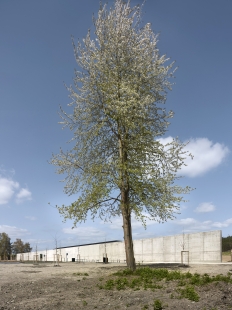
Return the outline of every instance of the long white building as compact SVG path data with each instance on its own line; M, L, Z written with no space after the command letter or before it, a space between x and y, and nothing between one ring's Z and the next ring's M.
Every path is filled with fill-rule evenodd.
M220 263L222 259L222 235L221 230L188 234L183 234L145 239L133 240L136 263L149 262L173 262L180 263L182 258L182 263L198 263L205 262ZM108 262L125 262L125 247L124 242L116 240L117 241L112 241L78 245L74 246L60 247L56 249L17 254L17 260L30 261L34 260L41 261L55 261L70 262L74 261L101 262L107 258Z

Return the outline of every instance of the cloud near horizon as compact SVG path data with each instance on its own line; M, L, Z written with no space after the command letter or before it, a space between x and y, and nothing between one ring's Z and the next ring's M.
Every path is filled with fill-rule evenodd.
M193 218L184 218L186 219L174 220L173 222L174 224L179 225L183 227L185 232L190 232L205 231L217 229L222 229L223 227L227 227L231 225L232 223L232 218L230 218L224 221L220 222L214 222L209 220L207 221L199 221Z
M195 157L192 159L188 156L186 157L185 162L186 166L182 166L181 170L179 172L180 175L191 177L196 177L202 175L216 167L220 165L229 153L229 148L224 145L220 143L214 143L207 138L197 138L193 139L190 139L189 142L184 149L184 151L187 151ZM164 145L173 141L173 137L169 136L170 137L158 139Z
M72 229L71 227L69 228L64 228L62 229L63 233L72 235L76 235L74 239L72 238L76 243L85 242L97 242L95 238L99 238L100 241L104 240L106 236L106 232L102 230L100 230L90 226L88 226L83 227L76 227Z
M10 238L20 238L20 240L23 236L30 235L29 231L26 229L19 228L14 226L4 225L0 225L0 233L2 233L4 232L8 234Z
M201 203L195 210L195 212L200 213L205 213L212 212L216 210L216 207L210 202L203 202L205 203Z

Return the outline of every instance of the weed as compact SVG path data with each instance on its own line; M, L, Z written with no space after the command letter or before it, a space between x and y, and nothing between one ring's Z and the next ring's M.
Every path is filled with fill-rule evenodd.
M178 282L178 286L185 286L186 284L187 283L183 280L181 280Z
M158 299L154 301L154 310L162 310L163 309L162 302Z
M147 267L139 267L134 271L127 269L122 270L117 272L113 274L114 278L113 279L109 279L104 283L102 285L98 285L99 289L103 289L112 290L110 289L124 290L127 288L133 289L134 291L139 290L142 288L145 290L149 289L153 291L157 289L161 289L164 287L157 282L163 281L166 282L173 281L177 281L177 287L176 291L179 295L171 293L170 298L178 298L176 299L186 298L193 301L199 301L199 296L195 290L193 286L201 286L206 285L213 282L217 285L222 281L228 283L232 283L231 273L228 273L225 277L222 274L215 276L210 277L206 272L204 275L197 274L199 273L191 274L190 272L184 273L177 270L170 271L166 269L162 268L159 269ZM99 278L99 281L103 281L103 278Z
M121 290L125 289L126 285L127 287L128 285L129 284L127 279L125 278L121 279L119 279L115 281L116 286L117 290Z
M77 272L79 273L73 273L74 276L89 276L89 274L87 273L83 273Z
M195 291L193 286L188 285L187 287L186 285L186 287L182 289L180 289L176 290L180 293L180 297L185 298L186 298L192 301L197 301L195 302L199 301L199 296L196 291Z
M84 300L83 301L83 306L87 306L88 303Z
M149 305L144 305L142 309L143 310L149 309Z
M108 290L109 290L113 289L114 285L115 285L114 280L110 279L105 283L104 288Z

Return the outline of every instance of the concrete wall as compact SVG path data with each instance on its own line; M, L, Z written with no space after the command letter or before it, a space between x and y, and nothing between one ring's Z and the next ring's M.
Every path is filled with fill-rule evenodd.
M210 262L217 263L221 262L222 256L222 239L221 230L204 232L161 237L147 239L133 240L136 263L137 262L181 262L181 251L188 251L183 253L183 262L187 263L189 258L189 263L200 262ZM107 253L107 255L109 262L125 262L125 247L124 242L111 242L106 243L87 245L81 245L77 247L70 247L58 249L57 252L62 258L63 263L72 261L72 258L78 259L79 258L83 261L103 261L104 254ZM54 261L54 255L57 250L49 250L45 251L38 251L38 260L40 260L40 256L42 253L42 261ZM35 259L35 252L23 254L17 254L17 260L22 259L26 261Z

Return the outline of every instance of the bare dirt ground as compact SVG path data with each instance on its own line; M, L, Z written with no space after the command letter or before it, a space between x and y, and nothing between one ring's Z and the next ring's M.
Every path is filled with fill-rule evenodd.
M125 264L117 264L111 263L107 264L95 263L61 263L59 267L55 267L50 263L41 263L37 265L25 263L0 263L0 310L9 310L14 309L19 310L40 309L46 310L107 309L127 309L134 310L153 309L157 310L166 309L195 309L207 310L232 309L232 284L223 282L209 284L195 288L200 297L198 302L191 301L185 298L179 299L173 297L177 284L173 281L162 281L162 289L146 290L142 288L136 291L132 289L120 290L115 289L111 290L99 289L98 285L103 278L106 279L113 273L126 268ZM223 258L224 264L193 264L186 268L179 267L178 264L155 264L150 267L155 268L166 268L170 270L179 270L186 272L214 275L221 274L225 275L232 270L232 264L229 256ZM154 300L162 300L163 308L154 308Z

